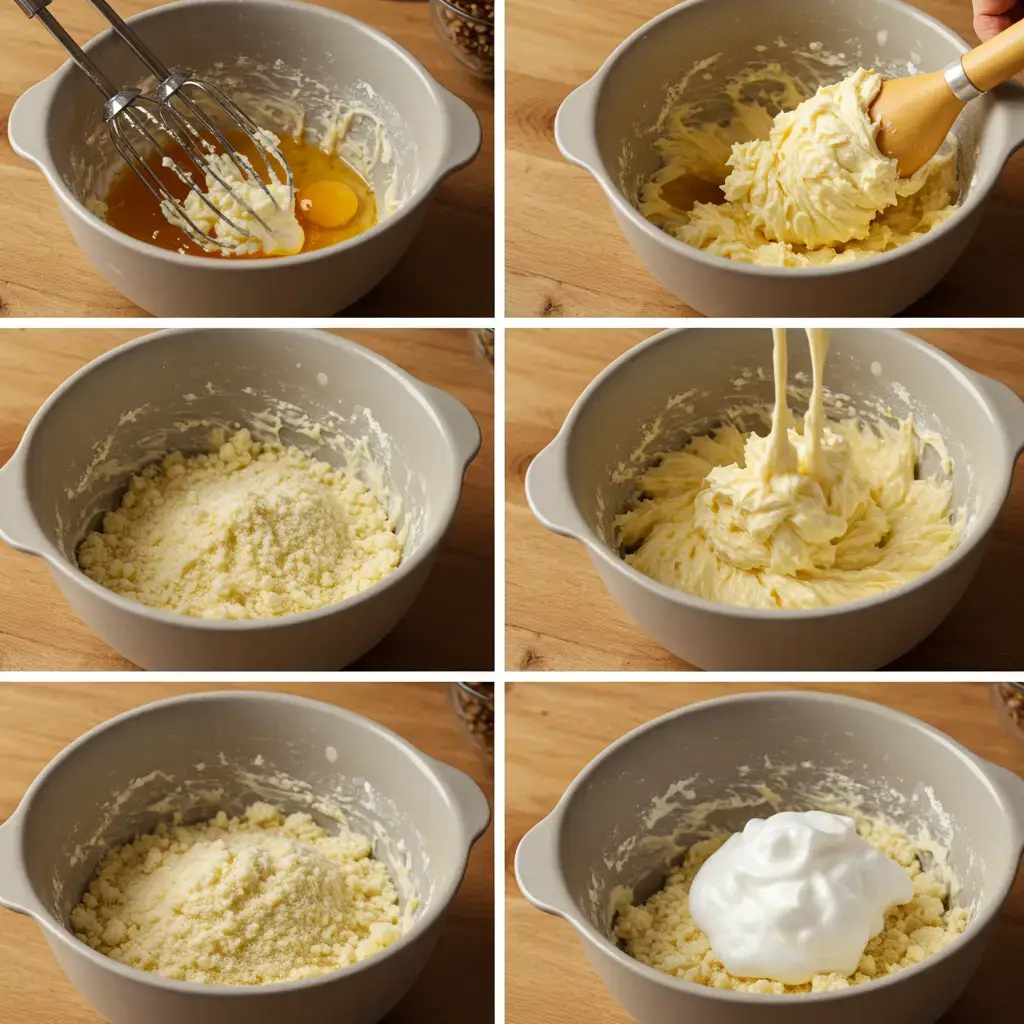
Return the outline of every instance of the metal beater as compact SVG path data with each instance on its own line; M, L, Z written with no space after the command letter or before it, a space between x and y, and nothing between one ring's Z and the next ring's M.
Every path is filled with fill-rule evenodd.
M291 168L276 144L218 87L196 78L191 71L167 69L105 0L89 0L159 81L151 96L134 87L116 89L47 9L52 0L15 0L29 18L38 18L104 96L103 115L115 148L161 205L168 204L177 216L176 224L196 243L234 249L238 243L212 237L200 229L187 214L184 204L172 195L145 157L158 151L162 166L170 168L215 215L245 239L252 233L219 210L179 164L170 157L160 139L161 132L177 143L202 175L210 175L272 236L274 231L222 176L210 158L222 152L228 156L245 181L259 186L278 210L282 208L249 158L238 151L197 101L201 97L222 111L229 121L249 138L266 167L271 184L283 183L271 160L282 170L290 201L294 196L294 182Z

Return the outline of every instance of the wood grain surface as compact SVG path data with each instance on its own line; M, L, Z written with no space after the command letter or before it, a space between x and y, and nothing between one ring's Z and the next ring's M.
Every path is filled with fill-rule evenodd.
M109 718L146 703L213 687L124 683L56 684L25 683L0 685L0 822L8 819L28 787L52 757L78 736ZM445 1019L487 1024L493 1020L494 984L494 844L492 827L475 846L464 882L451 908L438 946L412 990L385 1019L388 1024L410 1024L428 1019ZM469 744L448 705L444 683L323 683L307 685L245 686L310 697L344 707L387 726L426 753L467 773L482 787L493 807L493 787L488 770ZM68 981L48 949L39 925L29 919L0 909L0 1018L7 1024L102 1024L102 1019Z
M348 316L492 316L494 312L494 148L493 86L475 78L449 55L431 25L427 0L319 0L319 5L341 11L379 29L411 52L441 84L469 103L482 122L483 150L473 164L439 185L416 241L392 273L376 288L344 312ZM5 129L13 104L23 92L58 68L67 56L42 26L30 21L13 2L0 5L0 38L3 50L0 89L0 316L136 316L147 315L108 285L73 241L41 172L13 152ZM77 41L83 43L107 28L106 22L87 2L62 3L53 12ZM115 7L124 18L158 5L155 0L117 0ZM231 55L230 40L225 40L225 58ZM174 54L161 55L173 65Z
M512 873L514 852L525 833L552 809L566 787L594 756L627 731L677 707L726 694L772 687L713 683L553 684L515 683L509 687L506 700L506 860L507 1024L593 1024L631 1024L632 1018L621 1009L589 966L574 930L563 921L538 911L523 898ZM887 682L806 687L851 695L882 703L917 717L942 730L983 757L1024 775L1024 744L1016 743L1004 732L991 705L988 685ZM982 965L964 995L942 1019L942 1024L995 1024L1015 1018L1021 964L1024 960L1024 875L1020 875L997 923Z
M659 284L628 245L615 222L603 192L587 171L572 165L560 155L554 140L554 117L563 98L595 73L615 47L639 27L672 5L668 0L511 0L507 5L507 312L516 317L699 316ZM905 313L926 316L967 315L1014 315L1020 312L1016 268L1017 240L1024 231L1024 158L1018 154L1005 168L977 234L951 273ZM978 42L972 30L970 0L911 0L973 43Z
M462 330L373 330L336 331L388 358L417 377L446 390L466 404L482 427L483 447L466 474L460 506L433 571L416 603L391 634L352 669L487 670L494 668L494 550L493 373ZM0 670L110 670L134 668L87 629L66 604L42 559L24 555L0 543ZM65 378L98 355L145 332L140 330L0 329L0 465L8 460L38 407Z
M628 617L605 591L582 545L547 531L534 517L526 504L524 484L528 464L556 433L579 394L609 362L654 332L647 330L546 329L508 331L506 345L506 663L509 670L598 670L611 671L678 670L690 667L655 643ZM978 574L964 599L936 632L892 667L901 670L1019 670L1021 655L1017 601L1024 572L1024 474L1018 469L1007 501ZM1024 395L1024 331L988 329L969 330L918 330L913 331L973 369L1000 380Z

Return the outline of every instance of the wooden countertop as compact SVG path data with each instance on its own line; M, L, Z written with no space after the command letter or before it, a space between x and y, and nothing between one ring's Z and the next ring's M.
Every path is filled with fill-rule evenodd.
M494 453L493 373L471 345L464 330L373 330L336 331L388 358L417 377L446 390L466 404L482 427L482 449L467 472L459 509L433 571L419 598L391 635L354 666L353 670L491 670L494 666ZM18 553L0 542L0 670L121 670L135 667L103 643L76 617L60 594L44 560ZM147 332L140 330L35 329L22 331L0 330L0 465L9 459L37 408L66 377L103 352Z
M484 147L474 163L440 185L416 241L395 270L369 294L343 312L347 316L494 316L494 125L492 84L477 80L450 57L430 23L428 3L372 0L318 0L319 4L343 12L376 27L414 54L440 83L469 103L481 121ZM17 317L42 316L135 317L146 314L110 287L78 248L65 225L52 192L37 168L14 153L7 136L7 121L17 96L58 68L67 56L42 26L32 23L12 2L0 5L0 37L4 42L3 74L0 78L0 298L0 315ZM80 44L107 28L104 19L88 3L69 3L53 9L56 16ZM115 6L123 18L158 5L156 0L117 0ZM173 64L173 53L162 56Z
M0 685L0 821L7 820L38 773L66 745L101 722L142 704L212 687L137 683L43 684L31 683ZM479 1024L492 1024L494 996L494 851L492 827L475 846L464 882L453 904L438 947L412 990L386 1019L389 1024L412 1024L434 1016ZM347 708L389 727L428 754L469 774L483 789L493 807L491 775L463 735L449 705L444 683L321 683L309 685L244 686L311 697ZM0 1003L4 1024L102 1024L102 1019L68 981L47 947L40 927L30 919L0 909Z
M617 45L646 22L672 5L668 0L517 0L507 5L507 313L515 317L699 316L656 281L627 243L615 221L605 195L588 172L569 163L560 154L554 141L554 118L562 99L596 72ZM1019 155L1007 164L974 239L951 273L905 314L922 316L1015 315L1021 311L1017 294L1016 241L1024 231L1024 157ZM970 0L911 0L968 40L974 42Z
M606 592L582 545L547 531L534 517L526 503L524 484L528 464L556 433L573 403L598 372L627 349L655 332L651 330L509 330L506 345L506 662L508 669L633 671L686 669L690 667L656 644L619 607ZM1024 572L1024 473L1019 468L987 554L965 598L934 634L892 667L901 670L1016 670L1022 666L1017 595ZM1011 330L942 330L913 331L970 367L1003 382L1024 395L1024 332Z
M530 1024L538 1020L553 1024L633 1024L589 966L575 932L566 922L538 911L523 898L513 875L513 853L526 832L551 810L575 775L609 743L642 723L678 707L725 694L773 687L711 683L554 684L516 683L509 686L506 701L506 863L507 1021L511 1024ZM991 705L987 684L885 682L808 687L874 700L918 717L945 732L985 758L1024 775L1024 746L1016 745L1003 730ZM964 994L941 1024L969 1024L1007 1020L1008 1008L1018 1003L1020 966L1024 959L1024 873L1020 875L996 926L982 966Z

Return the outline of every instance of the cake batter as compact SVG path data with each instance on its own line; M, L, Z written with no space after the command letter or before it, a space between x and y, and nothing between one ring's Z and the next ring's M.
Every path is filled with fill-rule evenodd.
M823 410L823 380L828 338L825 330L809 328L813 380L810 404L803 424L796 424L787 407L787 352L785 328L774 332L774 404L770 434L764 437L727 423L707 435L693 438L681 451L669 452L639 477L636 501L616 518L617 538L627 562L648 576L678 590L726 604L758 608L804 608L835 605L876 595L915 579L946 557L958 544L962 525L950 517L951 483L947 480L914 478L922 444L909 417L898 425L826 421Z
M740 262L782 266L821 265L858 259L903 245L926 233L953 213L958 195L956 153L951 140L911 178L899 178L896 161L881 154L875 141L878 126L867 113L883 82L880 73L863 69L803 100L799 84L776 65L740 76L726 88L734 110L728 124L695 124L697 108L684 104L668 118L666 134L655 143L665 163L642 188L639 210L648 219L687 244ZM760 82L782 87L781 112L772 120L763 104L744 99L746 86Z

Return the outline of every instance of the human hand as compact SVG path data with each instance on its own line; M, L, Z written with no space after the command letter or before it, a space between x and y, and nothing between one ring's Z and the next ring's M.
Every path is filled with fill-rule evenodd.
M1019 0L972 0L974 17L973 22L975 31L982 41L993 37L1024 17L1024 4Z

